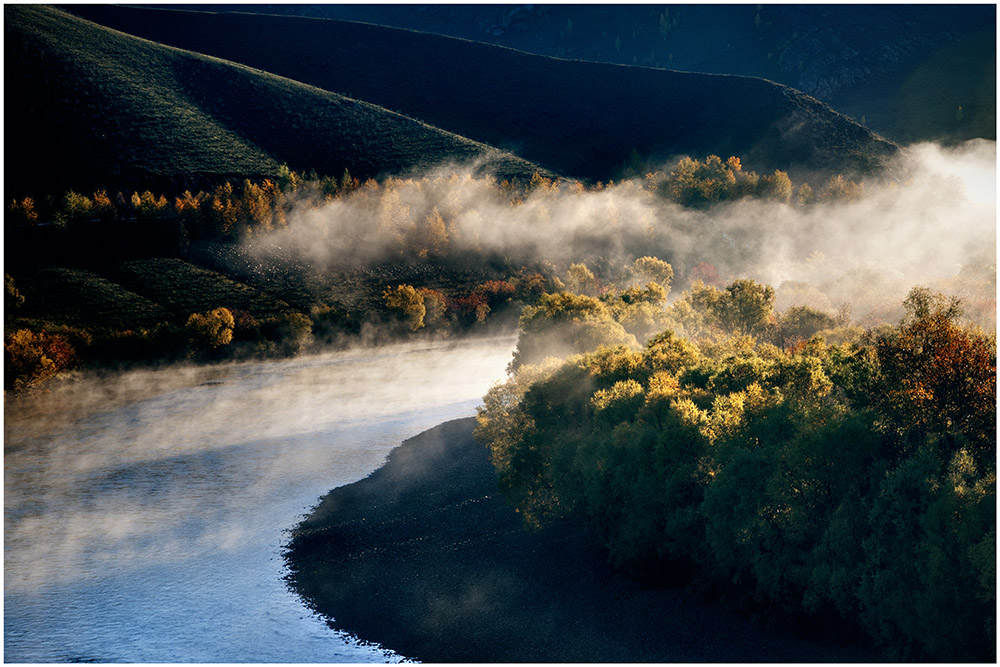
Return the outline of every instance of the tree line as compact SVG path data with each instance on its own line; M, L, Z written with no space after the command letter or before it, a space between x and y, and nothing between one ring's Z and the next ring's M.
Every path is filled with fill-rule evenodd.
M170 196L149 191L113 192L103 188L88 195L71 190L59 195L14 198L7 206L5 227L15 229L43 224L64 227L92 222L147 222L166 219L180 220L189 239L235 240L285 227L292 205L306 203L311 207L356 193L389 192L416 179L390 178L360 182L346 169L340 177L301 174L283 165L274 179L223 181L210 190L185 191ZM817 193L806 182L794 187L786 172L777 170L771 175L758 176L754 171L744 170L738 157L723 159L712 154L701 161L685 156L668 173L658 169L641 175L628 170L650 193L684 206L697 207L743 198L763 198L801 205L856 199L863 193L863 185L838 175L831 177ZM515 205L534 192L560 190L578 193L600 191L615 184L598 182L588 186L574 180L548 178L536 172L528 182L518 183L485 177L499 201L505 199ZM424 244L417 252L440 252L447 236L443 220L407 221L419 228Z

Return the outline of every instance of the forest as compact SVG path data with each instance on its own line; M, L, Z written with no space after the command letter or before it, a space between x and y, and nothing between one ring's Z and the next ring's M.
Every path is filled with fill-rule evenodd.
M654 585L685 583L770 621L809 631L865 632L891 660L990 661L995 651L995 573L996 335L959 322L961 302L923 288L913 288L904 302L905 316L898 324L861 333L805 307L774 315L772 287L741 279L721 290L697 284L669 308L670 327L638 347L625 326L635 330L636 314L663 295L657 282L624 290L611 304L568 292L548 296L523 312L513 377L491 389L478 413L477 438L488 446L501 489L529 526L538 526L567 516L582 516L605 545L613 565ZM647 259L636 262L636 272L669 277L669 265ZM581 352L561 362L547 354L556 348Z

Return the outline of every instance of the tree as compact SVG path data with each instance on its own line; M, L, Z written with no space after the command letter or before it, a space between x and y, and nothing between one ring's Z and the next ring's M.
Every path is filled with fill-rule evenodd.
M958 302L931 293L923 288L914 288L906 300L911 313L902 326L877 340L875 346L879 362L880 380L876 401L890 431L898 436L901 455L933 435L945 437L937 442L947 448L955 437L967 443L977 465L984 470L994 467L996 440L996 347L992 338L963 330L954 321L960 311Z
M38 214L35 208L35 201L30 197L26 197L19 201L14 199L8 209L11 221L14 226L35 226L38 222Z
M5 365L4 380L6 389L20 390L41 384L75 363L77 358L76 351L65 336L34 331L27 329L18 329L13 331L5 331Z
M93 203L89 198L70 189L64 196L61 208L55 215L56 223L61 226L68 224L90 221L93 207Z
M151 191L147 190L140 195L137 191L132 193L131 202L136 217L142 222L148 222L161 217L168 207L168 202L165 196L156 197Z
M771 286L759 284L750 279L740 279L731 284L720 293L718 301L712 306L721 324L725 329L738 334L758 336L766 333L772 323L773 317L774 291Z
M575 293L591 296L596 292L596 280L595 276L584 263L574 263L568 268L566 276L566 282L569 290Z
M386 288L383 292L382 296L387 307L397 315L401 320L405 322L411 331L415 331L425 326L424 319L427 312L423 296L411 285L402 284L394 288Z
M787 309L778 319L778 326L780 341L783 344L806 340L819 331L833 327L836 323L833 317L821 311L804 306L795 306Z
M672 266L668 263L658 258L651 256L646 256L636 259L633 263L631 269L632 273L641 283L654 282L663 287L665 291L669 292L674 273Z
M519 341L511 366L514 370L522 365L538 363L549 357L556 357L591 351L601 346L623 345L636 348L637 344L634 336L628 333L619 322L615 321L609 308L601 301L593 297L565 292L555 294L547 294L540 297L536 305L524 307L519 322Z
M220 307L203 313L192 313L187 320L185 328L194 344L200 347L207 347L214 350L229 344L233 338L233 331L235 324L235 320L230 310L224 307Z
M13 277L9 274L5 274L5 309L8 315L14 310L21 307L24 304L25 298L16 287Z
M422 287L418 291L423 300L425 311L424 321L426 325L436 325L444 321L444 316L447 310L447 298L442 292L428 287Z

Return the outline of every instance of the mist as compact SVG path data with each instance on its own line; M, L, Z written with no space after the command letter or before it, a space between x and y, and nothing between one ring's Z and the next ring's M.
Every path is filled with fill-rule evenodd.
M865 325L898 318L907 291L918 283L963 298L970 317L987 326L995 326L996 143L976 139L954 148L924 143L907 147L883 174L863 182L863 194L854 200L802 205L759 199L743 199L703 209L687 209L648 192L641 180L626 181L599 189L586 189L573 181L535 189L521 199L471 165L442 167L430 173L369 182L348 195L318 205L306 197L292 208L287 229L252 241L249 250L259 256L289 255L318 271L351 263L375 264L393 260L406 237L428 233L429 221L439 217L450 257L472 252L502 257L512 264L548 266L558 274L572 262L585 261L604 283L620 280L623 268L638 256L653 255L672 263L675 271L673 297L690 285L694 268L703 262L713 266L722 285L742 277L774 285L778 312L791 306L806 305L832 313L846 306L855 320ZM809 185L818 193L824 183L817 181Z
M398 442L447 419L470 416L491 383L502 378L515 341L508 338L453 344L399 345L303 357L281 362L138 370L111 377L81 376L57 384L49 392L9 398L5 407L5 588L8 595L99 577L104 568L145 570L156 565L238 552L266 533L271 548L281 541L272 533L294 525L295 512L304 512L328 488L360 479L379 466ZM108 397L102 405L95 396Z

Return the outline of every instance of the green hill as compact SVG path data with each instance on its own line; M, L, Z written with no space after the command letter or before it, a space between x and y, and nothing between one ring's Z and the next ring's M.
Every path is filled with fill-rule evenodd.
M282 162L294 169L339 174L346 168L359 177L417 169L448 161L481 160L504 176L527 177L538 168L506 153L375 106L247 67L157 44L96 25L48 6L10 5L4 6L6 74L5 126L8 136L26 140L7 144L5 182L9 193L55 191L70 187L166 187L228 177L274 176Z
M791 88L758 78L699 74L544 57L470 41L374 25L333 20L230 13L225 14L101 6L73 6L72 10L116 29L202 53L211 54L394 109L466 137L511 150L526 159L575 177L604 178L613 177L634 148L646 159L668 159L681 154L739 155L756 168L854 172L874 169L897 147L822 103Z

